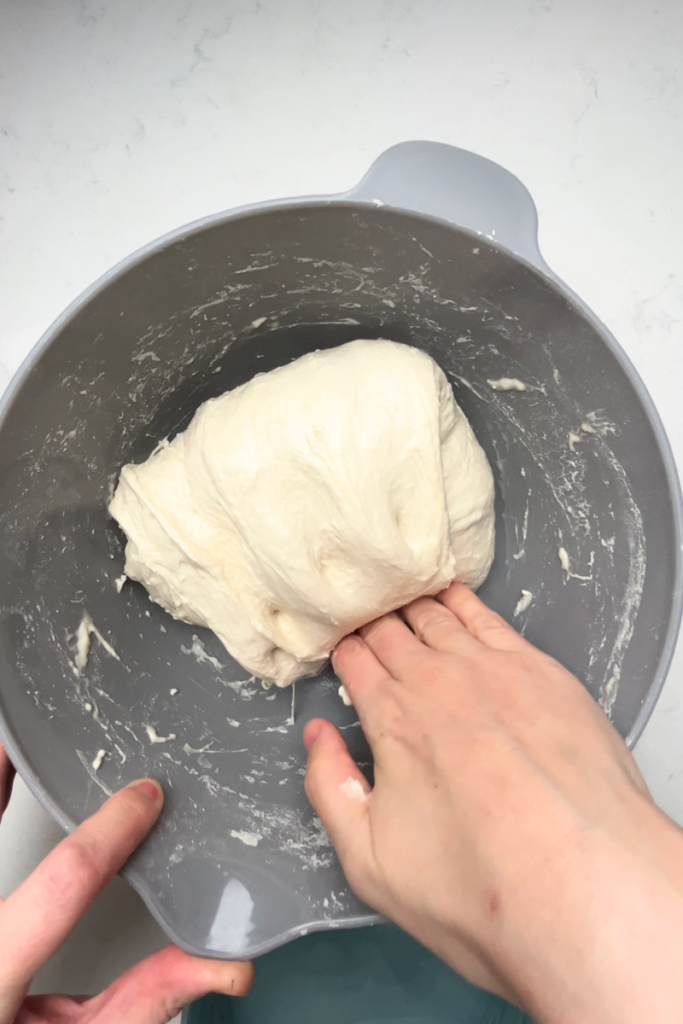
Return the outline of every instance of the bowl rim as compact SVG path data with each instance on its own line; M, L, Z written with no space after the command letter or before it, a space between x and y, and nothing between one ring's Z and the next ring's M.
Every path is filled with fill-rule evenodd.
M670 615L659 660L651 685L625 741L629 748L633 748L650 718L662 690L673 658L683 613L683 497L672 449L661 419L647 388L624 349L589 306L543 262L533 262L490 237L442 217L386 203L380 209L441 225L497 250L542 278L576 309L602 339L636 391L655 437L667 480L675 534L674 573ZM256 215L331 207L380 211L376 202L356 197L352 189L344 193L266 200L210 214L170 230L120 260L96 279L63 310L41 336L23 360L0 398L0 432L17 395L42 356L62 330L99 294L115 281L153 255L206 229ZM56 804L22 754L20 741L13 735L0 709L0 739L14 765L34 797L67 834L79 825ZM295 926L245 951L242 956L230 954L230 959L247 959L264 954L303 934L332 929L351 928L377 924L385 920L381 914L370 912L332 921L321 920ZM120 872L138 893L154 918L171 940L188 953L206 957L222 957L222 953L188 943L168 920L145 879L139 876L134 866L126 866Z

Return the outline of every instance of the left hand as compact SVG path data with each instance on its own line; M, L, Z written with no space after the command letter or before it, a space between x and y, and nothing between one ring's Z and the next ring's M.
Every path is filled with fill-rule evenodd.
M232 995L245 995L253 980L252 964L214 961L192 957L171 945L135 965L99 994L93 997L56 995L26 996L34 974L54 953L83 914L152 828L163 806L163 793L157 781L139 779L117 793L50 853L27 880L0 905L0 1024L167 1024L187 1003L211 991ZM0 817L10 797L14 771L4 750L0 746Z

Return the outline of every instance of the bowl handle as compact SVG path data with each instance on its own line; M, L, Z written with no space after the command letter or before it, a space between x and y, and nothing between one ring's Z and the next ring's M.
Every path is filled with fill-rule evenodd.
M445 144L423 141L413 141L397 144L380 155L357 186L347 193L349 199L406 209L446 220L457 226L467 228L501 245L527 260L545 273L553 276L540 252L537 239L538 216L532 197L520 180L496 163L471 152Z

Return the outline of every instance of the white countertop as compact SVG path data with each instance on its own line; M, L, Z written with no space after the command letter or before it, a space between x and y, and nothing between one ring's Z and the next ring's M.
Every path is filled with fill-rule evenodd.
M539 211L541 247L549 264L597 313L621 342L652 392L681 467L683 463L682 339L683 89L680 78L683 6L675 0L283 0L0 0L0 388L4 387L34 343L63 308L113 263L166 230L218 210L271 197L339 191L355 183L382 150L399 141L420 137L455 144L490 157L518 175L534 195ZM117 971L164 940L136 896L118 879L37 981L40 990L94 991ZM683 658L680 653L636 754L658 802L683 823ZM59 832L20 784L0 833L0 892L7 894L59 837Z

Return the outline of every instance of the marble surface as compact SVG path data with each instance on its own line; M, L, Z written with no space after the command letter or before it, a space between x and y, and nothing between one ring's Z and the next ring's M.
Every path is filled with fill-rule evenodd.
M549 263L594 309L625 347L655 398L680 466L683 461L683 405L680 394L683 295L681 237L683 214L683 88L679 69L683 30L683 7L678 0L483 0L210 0L0 0L0 387L4 387L41 333L68 303L113 263L168 229L217 210L270 197L341 190L356 182L379 152L402 139L425 138L451 143L485 154L516 173L530 189L539 208L541 246ZM164 941L136 897L117 879L38 980L38 988L93 991L139 955ZM659 803L683 823L683 658L680 653L636 754ZM7 893L58 839L58 831L20 784L0 833L0 892Z

